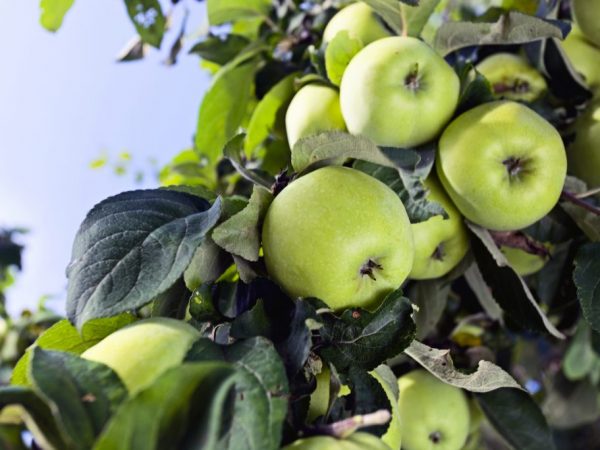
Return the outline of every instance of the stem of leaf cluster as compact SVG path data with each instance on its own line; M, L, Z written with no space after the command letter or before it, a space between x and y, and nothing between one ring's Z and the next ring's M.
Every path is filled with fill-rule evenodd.
M593 205L581 199L577 195L567 191L563 190L562 195L561 195L563 199L568 201L591 212L596 215L600 215L600 208L596 207Z

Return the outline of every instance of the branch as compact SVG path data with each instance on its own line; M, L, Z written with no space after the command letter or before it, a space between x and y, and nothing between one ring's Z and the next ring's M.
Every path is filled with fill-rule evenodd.
M357 415L334 423L323 425L319 425L307 431L306 435L327 435L342 439L349 436L359 429L375 425L383 425L389 422L391 418L391 414L388 410L382 409L372 413L361 415Z

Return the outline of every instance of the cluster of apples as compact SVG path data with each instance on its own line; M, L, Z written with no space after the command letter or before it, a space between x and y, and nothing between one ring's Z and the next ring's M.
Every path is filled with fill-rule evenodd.
M475 107L454 118L460 91L459 79L452 67L423 41L410 37L391 36L369 5L359 2L347 6L331 19L324 32L325 46L342 33L359 42L362 49L352 57L343 74L340 85L310 84L301 88L292 100L286 114L286 124L290 147L300 139L323 131L338 130L365 137L381 147L413 148L437 139L438 146L434 172L423 182L428 190L428 199L441 205L449 217L435 216L424 222L410 224L404 207L397 194L377 179L352 168L337 166L320 168L293 181L275 198L267 213L263 227L263 249L268 272L290 295L304 297L318 297L335 310L353 307L376 308L386 294L402 285L406 279L433 279L445 275L457 265L468 251L469 243L465 219L491 230L504 231L521 230L542 218L558 203L563 187L567 169L567 157L561 136L551 124L519 100L531 101L545 85L544 78L518 56L501 54L482 62L479 67L502 99ZM519 249L505 249L507 256L523 274L541 268L539 256L527 254ZM519 78L506 79L504 69L509 62L520 67ZM535 261L524 262L521 252Z

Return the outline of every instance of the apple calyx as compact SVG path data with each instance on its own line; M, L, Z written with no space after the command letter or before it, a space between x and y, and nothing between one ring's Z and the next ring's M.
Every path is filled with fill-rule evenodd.
M419 90L421 86L419 72L419 66L417 62L411 71L405 78L404 83L406 88L411 91L415 92Z
M383 270L383 266L371 259L369 259L361 266L360 270L360 274L364 276L365 275L369 276L373 281L376 281L376 276L375 278L374 270Z
M514 157L510 156L502 162L505 166L508 173L510 177L516 177L524 170L525 166L526 160L519 157Z
M443 261L444 257L444 252L443 243L440 243L435 249L431 256L432 259L440 261Z
M435 431L429 434L429 438L433 444L437 444L440 443L442 438L442 434L438 431Z
M495 94L503 94L508 92L518 94L523 94L527 93L531 91L531 87L528 81L516 78L512 84L510 83L500 82L493 84L492 88Z

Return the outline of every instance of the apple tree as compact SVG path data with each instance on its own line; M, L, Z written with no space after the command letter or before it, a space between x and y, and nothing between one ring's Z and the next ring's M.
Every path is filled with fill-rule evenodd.
M125 9L139 35L120 57L123 62L142 59L150 47L168 46L171 64L187 49L213 77L200 106L193 142L161 170L156 189L122 192L90 209L75 237L69 268L66 317L43 333L15 365L10 386L0 389L1 425L12 448L75 449L432 449L591 449L600 447L600 129L596 87L600 81L600 11L586 0L468 1L420 0L221 0L191 1L125 0ZM177 8L204 8L210 26L201 38L174 20ZM57 31L73 0L42 0L42 25ZM163 42L168 27L178 30L175 42ZM33 440L20 439L26 430Z

